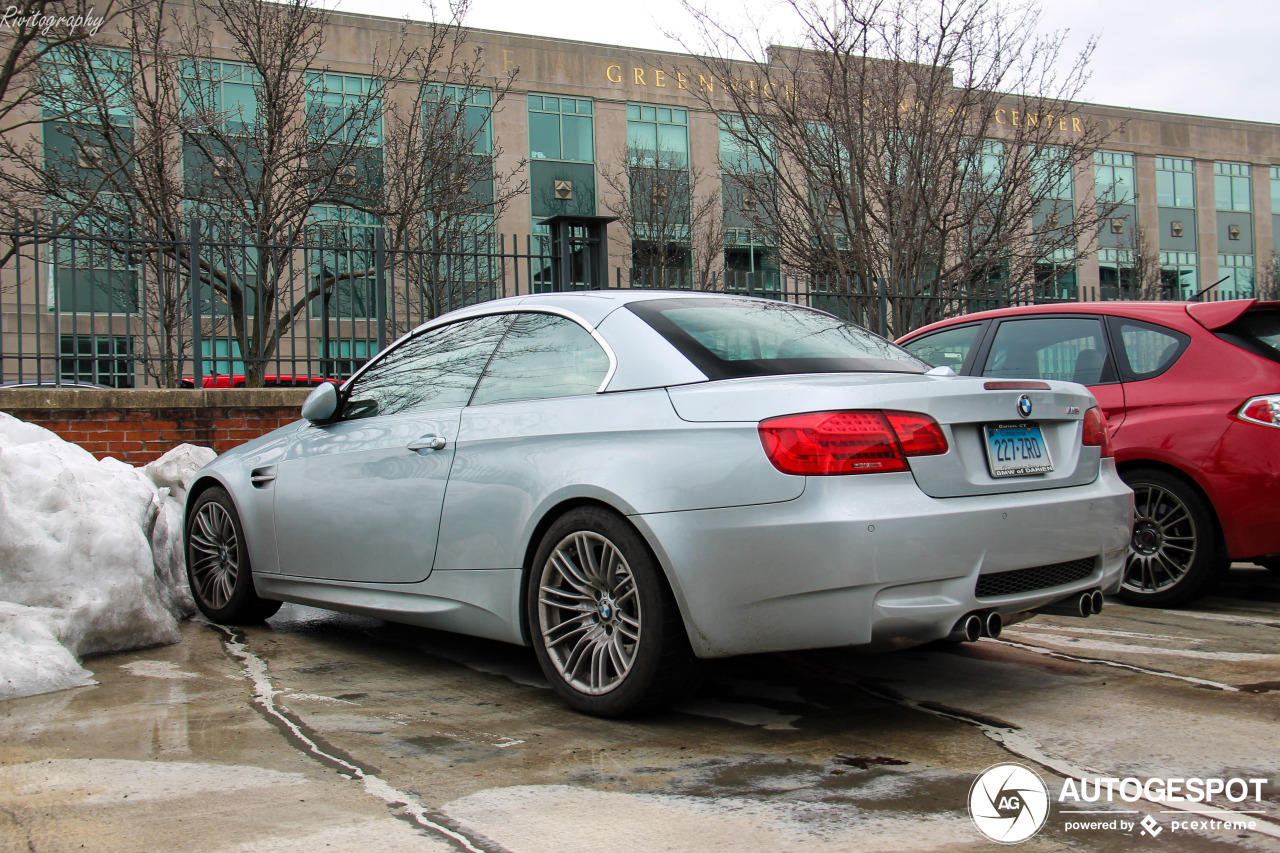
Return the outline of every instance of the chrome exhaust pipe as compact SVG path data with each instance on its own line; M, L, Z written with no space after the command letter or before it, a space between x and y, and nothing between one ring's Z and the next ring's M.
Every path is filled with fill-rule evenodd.
M1039 613L1080 618L1086 618L1094 613L1093 595L1097 591L1089 590L1077 594L1045 606L1035 609Z
M946 639L955 642L976 642L983 634L983 621L975 612L960 618Z
M983 628L982 635L988 638L996 639L1000 636L1003 626L1003 617L996 611L989 611L983 620Z
M1090 596L1091 611L1094 616L1102 612L1104 601L1103 595L1100 590L1093 590Z

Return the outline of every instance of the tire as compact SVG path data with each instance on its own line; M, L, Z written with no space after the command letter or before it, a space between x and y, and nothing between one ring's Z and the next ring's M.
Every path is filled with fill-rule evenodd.
M572 510L554 522L543 537L531 565L525 603L532 643L542 670L555 691L575 710L597 716L617 718L665 706L694 690L700 668L691 651L678 608L659 565L638 532L621 517L603 508L585 507Z
M1158 469L1141 468L1121 472L1122 479L1135 491L1135 524L1119 597L1131 604L1154 607L1176 607L1192 601L1207 593L1229 563L1208 502L1182 478Z
M228 493L220 487L213 487L202 493L193 506L185 529L185 549L188 581L195 601L201 612L214 623L239 624L261 622L279 610L282 602L260 598L255 590L244 533L234 505Z

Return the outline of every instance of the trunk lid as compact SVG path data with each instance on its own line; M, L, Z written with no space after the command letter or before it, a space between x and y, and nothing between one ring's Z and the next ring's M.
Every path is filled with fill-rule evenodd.
M979 378L900 374L871 373L794 375L728 380L667 389L679 417L690 422L759 422L767 418L810 412L862 409L893 410L925 413L941 423L950 449L943 455L913 457L908 460L914 479L925 494L940 498L1027 491L1091 483L1098 476L1100 449L1081 446L1083 413L1097 403L1083 386L1062 382L1045 382L1047 389L1030 390L992 387L1001 384ZM992 475L984 427L1022 423L1038 426L1054 470L1046 473L999 477ZM1019 412L1019 400L1025 395L1032 406L1028 417Z

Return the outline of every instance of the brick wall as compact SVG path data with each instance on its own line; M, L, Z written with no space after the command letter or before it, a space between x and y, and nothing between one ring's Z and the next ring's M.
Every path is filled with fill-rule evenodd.
M134 466L148 463L178 444L187 443L208 446L220 453L298 419L300 408L310 389L207 389L117 390L44 388L22 389L0 389L0 411L46 428L81 446L99 458L112 456Z

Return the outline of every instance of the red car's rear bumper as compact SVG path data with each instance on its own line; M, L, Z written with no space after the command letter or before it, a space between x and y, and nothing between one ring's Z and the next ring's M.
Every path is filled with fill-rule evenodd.
M1201 478L1221 522L1230 557L1235 561L1280 552L1280 429L1265 426L1233 421L1201 469Z

